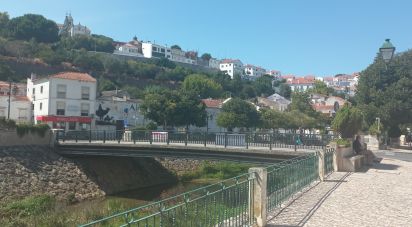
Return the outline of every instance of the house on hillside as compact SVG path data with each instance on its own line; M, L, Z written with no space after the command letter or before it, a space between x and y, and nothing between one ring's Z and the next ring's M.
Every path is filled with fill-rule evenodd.
M132 128L138 126L145 126L146 120L140 112L140 106L142 101L137 99L132 99L129 94L125 91L121 90L112 90L110 91L102 91L100 95L96 100L95 111L96 128L104 128L105 125L114 125L115 123L123 125L126 128Z
M94 113L96 97L96 79L86 73L72 72L63 72L56 74L39 78L33 74L27 80L27 97L33 105L32 106L35 124L46 123L53 129L76 130L88 130L94 128Z
M64 19L64 24L58 24L59 34L60 35L66 35L71 37L79 35L91 36L91 30L86 26L80 24L80 22L76 25L75 25L72 17L71 14L66 14L65 21Z
M315 94L311 96L312 105L313 109L314 109L319 112L328 116L334 116L338 110L348 102L344 99L340 97L334 96L327 96L316 94Z
M142 43L135 37L133 40L127 43L116 43L115 49L113 54L120 55L130 56L137 57L145 57L143 56L142 47Z
M219 65L220 71L224 72L225 73L231 77L231 79L233 79L234 75L238 75L242 76L244 72L244 69L243 64L240 60L236 59L235 60L231 59L225 59L221 61Z
M244 66L244 74L246 79L251 80L255 80L260 77L266 74L266 70L261 67L252 65L250 64L248 64Z
M297 78L290 80L287 81L287 83L290 87L292 91L305 91L314 87L315 80L314 77L303 78L301 77L302 78Z
M263 97L258 97L258 106L262 107L263 108L267 108L279 111L286 111L291 102L291 101L276 93L272 95L265 98Z
M171 58L171 49L165 46L160 45L149 42L142 42L142 52L145 58L166 58L170 60Z
M26 84L18 83L12 83L10 86L9 82L4 81L0 81L0 117L5 119L9 118L13 120L17 123L32 123L32 109L31 111L32 106L30 100L26 96ZM10 106L9 103L9 93L10 95ZM10 115L9 112L9 106L10 108ZM11 94L10 92L10 88L11 86Z

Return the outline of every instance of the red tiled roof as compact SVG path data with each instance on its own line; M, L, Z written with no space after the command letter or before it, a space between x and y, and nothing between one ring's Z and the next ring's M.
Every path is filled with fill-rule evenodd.
M233 63L241 60L235 59L224 59L220 62L223 63Z
M314 83L314 79L301 78L298 78L294 79L288 82L290 84L312 84Z
M60 73L50 76L50 78L55 78L72 80L76 80L90 82L96 82L96 79L91 76L90 75L86 73L70 72L64 72Z
M220 99L202 99L202 102L207 106L205 107L214 108L219 108L221 107L224 100Z
M30 101L27 96L14 96L14 101Z

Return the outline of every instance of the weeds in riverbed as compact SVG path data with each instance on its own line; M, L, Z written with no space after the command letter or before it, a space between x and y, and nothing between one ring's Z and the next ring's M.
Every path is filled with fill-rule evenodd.
M196 171L186 173L181 176L181 181L185 182L190 181L196 179L216 179L221 180L231 178L243 173L246 173L251 166L253 165L249 164L239 163L225 162L213 163L205 161L200 168Z

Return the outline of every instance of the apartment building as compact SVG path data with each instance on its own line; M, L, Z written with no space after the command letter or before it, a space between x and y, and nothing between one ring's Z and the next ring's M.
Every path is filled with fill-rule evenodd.
M236 59L235 60L231 59L225 59L221 61L219 65L220 71L224 72L231 77L232 80L235 74L243 76L244 70L243 64L240 60Z

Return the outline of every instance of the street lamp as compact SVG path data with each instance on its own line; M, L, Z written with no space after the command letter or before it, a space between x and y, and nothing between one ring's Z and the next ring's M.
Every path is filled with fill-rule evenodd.
M376 117L377 124L378 130L378 134L380 131L380 118L378 117Z
M383 59L386 64L390 62L392 59L396 48L394 47L390 41L390 39L386 39L385 41L379 50L380 53Z
M7 119L9 120L10 119L10 115L11 101L12 85L12 80L9 78L8 77L9 87L8 102L8 115Z

